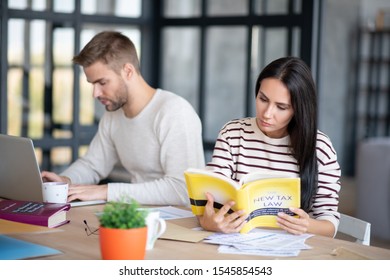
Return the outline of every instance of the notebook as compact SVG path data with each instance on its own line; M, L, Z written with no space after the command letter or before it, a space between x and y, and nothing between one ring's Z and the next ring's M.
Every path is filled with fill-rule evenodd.
M28 138L0 134L0 197L8 199L43 202L42 189L42 180L38 163L36 157L32 140ZM71 202L71 206L77 206L106 203L104 200L94 200L92 201L81 201Z

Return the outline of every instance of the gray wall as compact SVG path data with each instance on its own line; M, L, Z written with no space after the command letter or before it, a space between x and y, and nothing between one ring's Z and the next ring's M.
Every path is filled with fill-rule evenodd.
M379 8L385 8L390 9L390 0L325 0L323 3L322 26L319 50L320 58L319 79L317 82L319 98L319 128L330 137L336 150L337 151L343 174L346 175L353 169L354 163L354 155L348 154L348 148L353 144L348 141L348 136L353 120L348 113L352 105L351 96L353 88L354 61L356 58L356 36L359 26L366 25L373 25L375 21L375 17Z

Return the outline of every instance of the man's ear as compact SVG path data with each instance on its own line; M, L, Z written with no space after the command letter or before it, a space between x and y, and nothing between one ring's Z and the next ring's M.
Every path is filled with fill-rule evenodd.
M134 74L135 73L135 69L133 65L129 63L125 63L127 64L124 64L123 68L123 72L125 76L126 79L130 79Z

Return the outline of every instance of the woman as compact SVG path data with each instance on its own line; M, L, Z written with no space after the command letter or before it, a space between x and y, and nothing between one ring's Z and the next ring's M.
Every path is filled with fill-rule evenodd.
M293 234L310 233L333 237L337 231L339 222L338 203L338 193L340 189L340 178L341 172L336 153L328 136L317 130L317 101L315 85L309 68L301 59L293 57L284 57L271 62L260 74L256 83L256 118L245 118L228 122L221 130L215 145L212 161L208 163L207 168L238 181L245 174L259 170L282 171L301 178L301 209L289 209L299 217L290 216L284 213L278 213L277 222L281 228ZM203 215L198 217L202 227L208 230L217 231L228 233L237 232L242 228L249 213L245 213L241 210L228 215L229 209L234 205L234 201L229 202L216 212L213 207L213 198L211 194L206 193L208 201Z

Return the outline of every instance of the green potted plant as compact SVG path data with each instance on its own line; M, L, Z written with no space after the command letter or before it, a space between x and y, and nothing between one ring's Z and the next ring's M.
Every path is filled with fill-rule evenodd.
M144 259L146 250L147 230L145 220L147 213L146 211L139 210L139 204L133 199L128 200L122 199L121 201L113 202L108 202L105 206L102 213L99 217L100 224L99 233L100 246L103 259L114 259L118 260L133 259Z

